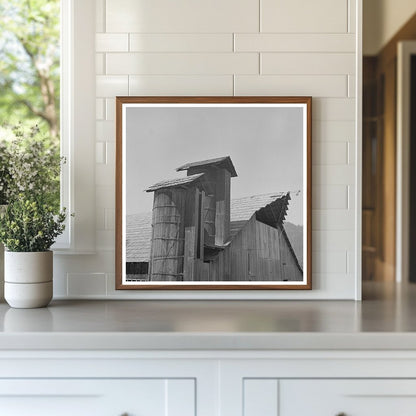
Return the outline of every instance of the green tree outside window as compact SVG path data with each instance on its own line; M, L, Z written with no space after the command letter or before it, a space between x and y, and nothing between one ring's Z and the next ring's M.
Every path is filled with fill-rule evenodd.
M60 0L0 0L0 125L2 130L0 140L6 141L14 127L20 124L25 130L37 125L45 145L59 158L60 122ZM55 206L59 206L59 175L56 179L57 188Z

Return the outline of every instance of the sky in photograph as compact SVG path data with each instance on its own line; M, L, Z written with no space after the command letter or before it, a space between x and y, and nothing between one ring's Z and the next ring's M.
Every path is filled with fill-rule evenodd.
M291 199L286 220L296 224L303 224L302 213L302 194L296 195L296 191L302 190L303 172L302 146L303 126L302 108L296 107L194 107L145 107L129 107L126 111L126 215L151 211L153 204L153 193L144 192L148 187L162 180L186 176L186 172L176 172L176 168L186 163L229 155L239 176L231 179L231 199L274 192L291 191Z

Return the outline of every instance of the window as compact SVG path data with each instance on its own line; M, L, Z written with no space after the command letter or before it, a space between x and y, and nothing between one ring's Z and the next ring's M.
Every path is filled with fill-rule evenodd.
M68 207L68 212L75 213L74 217L70 218L66 232L53 248L60 250L62 254L83 254L95 251L95 101L95 0L61 0L61 152L67 159L63 172L61 181L62 197L62 204Z
M3 117L0 123L14 124L22 120L38 125L55 141L67 162L63 168L61 179L60 203L67 208L69 213L76 213L74 218L69 217L65 233L58 240L53 249L66 253L91 252L95 247L95 86L95 25L90 23L95 21L95 1L91 0L0 0L0 95L0 113Z

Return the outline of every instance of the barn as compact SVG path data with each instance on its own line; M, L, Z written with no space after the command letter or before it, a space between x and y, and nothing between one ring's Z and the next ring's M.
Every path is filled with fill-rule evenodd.
M290 200L290 192L281 192L252 196L230 200L231 179L237 175L230 156L190 163L180 166L176 171L185 171L187 176L159 182L150 187L145 191L154 193L153 213L131 215L127 216L126 251L126 278L128 282L143 281L217 281L300 281L304 278L302 268L285 230L284 223Z

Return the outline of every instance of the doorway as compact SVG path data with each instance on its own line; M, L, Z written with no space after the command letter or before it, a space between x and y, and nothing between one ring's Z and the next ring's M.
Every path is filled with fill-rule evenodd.
M397 232L396 237L397 281L410 281L416 283L416 257L409 253L416 253L416 220L412 214L416 211L416 94L416 41L403 41L398 44L397 75L397 197L396 201L397 209Z
M416 213L416 45L415 47L415 54L412 54L411 58L410 81L411 86L410 107L410 139L411 147L410 156L411 160L410 167L410 200L409 215L410 219L409 230L409 253L416 253L416 216L411 214ZM409 267L409 280L414 283L416 283L416 256L409 256L410 260Z
M416 212L416 145L410 148L410 142L415 143L416 106L415 101L416 80L410 86L410 80L415 78L416 57L411 59L411 55L416 55L416 14L413 14L381 49L373 49L370 54L364 55L363 64L363 212L362 219L363 251L362 256L363 262L362 275L364 280L394 281L409 280L409 274L416 280L416 256L409 256L409 252L416 253L416 217L410 213ZM404 63L400 54L405 50L408 64ZM407 73L407 87L402 83ZM364 27L367 22L364 15ZM411 157L415 162L410 164ZM371 25L376 23L371 19ZM410 54L407 52L414 48ZM413 101L411 105L410 96Z

